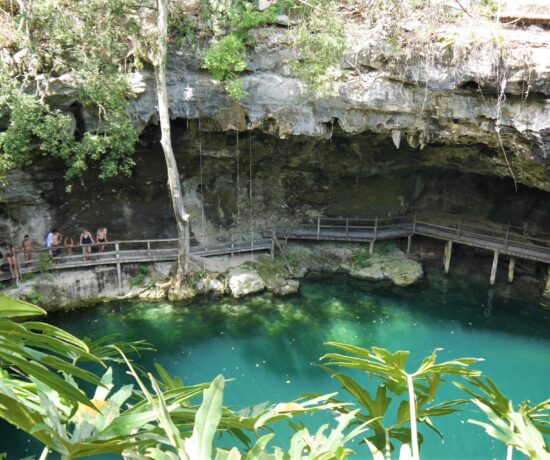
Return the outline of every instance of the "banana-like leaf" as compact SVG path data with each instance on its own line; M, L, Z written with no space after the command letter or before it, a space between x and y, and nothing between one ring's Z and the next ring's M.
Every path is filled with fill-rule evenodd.
M225 381L222 375L218 375L214 380L209 388L204 391L204 395L203 402L196 415L192 436L185 440L185 449L191 460L195 460L210 459L212 455L212 442L221 418L224 386Z
M17 318L19 319L46 315L47 313L43 308L21 300L17 300L4 295L0 295L0 318Z
M488 435L500 441L509 446L512 446L530 458L536 460L550 460L550 455L543 437L525 414L509 410L508 415L510 422L502 418L489 406L478 400L471 401L480 408L483 413L487 416L489 423L469 419L468 422L482 427Z

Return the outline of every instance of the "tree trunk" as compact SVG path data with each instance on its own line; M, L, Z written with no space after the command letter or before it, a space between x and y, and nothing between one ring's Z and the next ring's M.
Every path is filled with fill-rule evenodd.
M177 275L182 276L188 273L189 265L189 215L185 212L181 187L177 165L172 148L166 78L167 39L168 23L168 0L157 0L158 12L158 43L157 58L155 64L155 73L158 108L161 132L161 142L166 162L168 177L168 183L171 195L174 212L177 224L178 244Z

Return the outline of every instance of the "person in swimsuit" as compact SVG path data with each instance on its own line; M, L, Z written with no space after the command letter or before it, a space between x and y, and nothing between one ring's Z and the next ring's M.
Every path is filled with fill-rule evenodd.
M95 243L94 242L92 235L87 229L84 229L80 236L80 245L83 246L83 253L86 261L90 258L86 256L88 256L91 254L92 250L91 245Z
M30 265L32 261L34 249L33 245L33 241L30 239L29 235L24 235L24 238L21 245L23 250L24 255L25 265L26 267L30 266Z
M19 271L18 267L15 246L11 245L5 255L6 262L8 263L12 279L13 278L18 279L19 277Z
M70 257L73 255L74 241L72 237L68 236L67 236L64 241L64 245L66 248Z
M96 237L97 243L106 243L107 241L107 227L103 227L98 229L96 233ZM105 248L105 245L101 245L99 249L100 252L103 252Z

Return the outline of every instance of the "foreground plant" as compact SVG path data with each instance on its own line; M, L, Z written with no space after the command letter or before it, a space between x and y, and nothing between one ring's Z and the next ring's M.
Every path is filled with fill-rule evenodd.
M492 380L486 377L468 378L469 387L455 381L454 385L474 398L470 401L487 417L487 422L469 419L468 422L482 427L488 435L508 446L507 460L511 460L514 448L529 458L550 460L550 452L543 435L550 435L550 399L532 406L530 401L523 401L515 407L512 401L501 392Z
M354 397L365 412L357 416L361 420L375 418L373 425L374 435L366 441L375 456L384 448L388 456L391 448L390 437L404 444L410 444L412 452L411 459L416 460L420 458L419 447L421 439L418 433L418 422L423 423L442 437L432 421L432 417L439 417L456 412L466 400L453 400L432 405L443 378L447 376L462 377L476 377L481 375L481 371L469 369L471 365L483 360L476 358L463 358L436 364L438 349L424 359L418 369L411 373L405 369L409 355L405 350L392 353L385 349L374 346L371 350L336 342L330 342L325 345L337 348L350 354L328 353L320 359L326 360L325 369L342 384L343 389ZM355 369L366 372L382 383L377 387L375 398L355 380L348 375L336 372L326 366ZM384 419L391 407L392 399L388 396L388 392L398 397L408 393L408 399L399 403L394 423L388 426L384 424Z
M50 452L56 452L64 460L103 454L116 454L128 459L151 460L259 459L266 460L344 460L355 455L349 444L357 438L368 446L375 460L389 460L392 454L392 439L401 442L399 460L419 459L419 445L423 441L416 424L421 423L441 435L431 420L462 410L464 403L471 402L488 418L487 422L468 420L484 428L490 436L509 446L507 460L511 460L514 448L531 459L550 459L548 447L544 435L550 433L550 400L534 406L527 402L514 406L491 381L469 367L480 359L466 358L437 363L437 350L424 359L416 371L407 373L406 364L410 353L401 351L393 353L381 348L365 349L340 343L327 343L349 354L331 353L324 356L326 370L358 401L359 409L337 400L336 393L300 399L274 405L261 404L236 413L222 404L226 380L220 375L210 383L188 386L156 364L156 376L137 367L126 357L129 352L151 349L143 342L111 344L109 337L89 343L49 324L32 321L20 323L15 321L45 314L43 309L30 304L0 296L0 417L37 439L44 447L40 460L46 460ZM336 424L331 430L326 424L314 431L302 425L290 423L295 432L288 450L269 446L275 437L273 433L262 435L272 424L302 415L321 411L333 414ZM454 382L458 388L473 398L435 403L438 388L447 376L465 379L465 383ZM364 372L379 382L374 396L350 375L333 371L332 366ZM123 363L135 383L117 387L113 380L113 366ZM239 446L228 449L215 448L214 435L226 433L239 441ZM94 385L93 392L83 391L81 384ZM101 376L89 370L95 366L103 370Z

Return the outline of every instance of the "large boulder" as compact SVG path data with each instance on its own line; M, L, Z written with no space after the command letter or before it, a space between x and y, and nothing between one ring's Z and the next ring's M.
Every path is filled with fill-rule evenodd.
M214 278L202 277L196 284L196 288L199 293L211 293L221 295L223 295L225 291L225 287L223 283L219 280Z
M284 296L285 295L295 294L299 291L300 283L298 280L280 278L276 284L272 286L268 286L268 289L275 294Z
M240 268L230 271L226 279L231 295L236 298L264 290L266 286L265 283L258 273L254 270Z
M394 285L403 287L411 285L417 282L423 275L423 270L422 266L419 262L406 258L405 254L401 251L397 250L387 255L380 255L374 254L370 257L366 266L362 267L352 267L350 273L353 277L375 281L386 280L391 281Z

